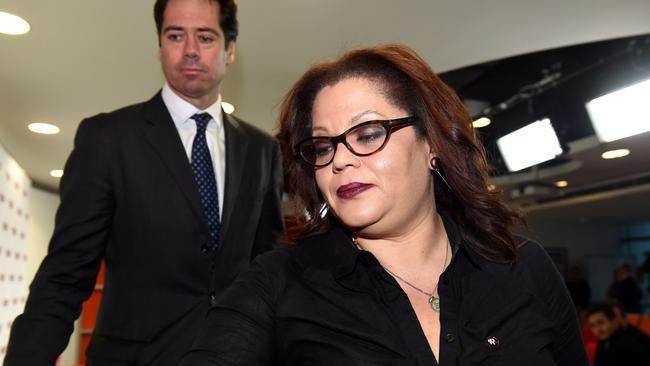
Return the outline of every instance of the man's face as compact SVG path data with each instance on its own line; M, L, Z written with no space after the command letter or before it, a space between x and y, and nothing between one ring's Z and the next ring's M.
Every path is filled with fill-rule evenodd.
M609 339L614 332L618 329L618 325L615 320L607 318L604 314L600 312L596 312L588 317L588 322L592 330L596 337L600 340L604 340Z
M164 14L160 37L159 57L164 75L171 88L181 97L199 108L203 109L214 103L217 99L219 94L219 86L226 70L226 66L234 61L235 42L231 41L226 49L224 33L219 23L220 13L219 3L211 0L170 0L167 5Z

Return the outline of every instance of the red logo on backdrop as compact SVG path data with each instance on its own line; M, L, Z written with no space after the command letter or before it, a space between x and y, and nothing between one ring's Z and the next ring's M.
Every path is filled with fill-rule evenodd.
M12 200L9 200L9 207L12 208L14 207L14 204Z
M4 194L0 193L0 202L4 202L5 201L5 197Z
M8 229L8 224L5 222L4 221L2 226L4 231L7 231Z

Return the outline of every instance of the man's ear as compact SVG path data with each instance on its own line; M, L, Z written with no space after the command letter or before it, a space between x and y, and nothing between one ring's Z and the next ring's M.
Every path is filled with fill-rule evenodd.
M231 40L228 45L228 47L226 51L226 65L229 65L234 62L235 58L236 42L235 40Z

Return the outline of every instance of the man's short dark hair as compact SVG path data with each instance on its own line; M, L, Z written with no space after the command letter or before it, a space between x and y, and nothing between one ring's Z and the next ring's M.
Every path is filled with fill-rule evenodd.
M614 311L612 306L608 304L597 304L592 306L588 309L586 313L586 317L588 318L593 315L598 313L602 313L605 317L611 320L613 320L617 317Z
M205 0L208 1L213 1L218 3L220 8L219 11L220 16L219 23L225 35L225 45L227 48L231 41L237 40L238 32L237 6L234 0ZM160 39L164 15L168 0L156 0L154 7L154 18L156 25L160 45Z

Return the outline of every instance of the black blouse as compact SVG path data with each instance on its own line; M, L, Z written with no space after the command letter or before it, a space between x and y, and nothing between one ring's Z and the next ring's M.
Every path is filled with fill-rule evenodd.
M180 365L438 365L406 295L395 280L380 265L371 253L358 250L341 229L333 229L328 233L308 239L293 247L280 249L258 257L249 271L238 277L210 312L192 348ZM588 365L574 309L562 278L541 245L530 241L523 245L514 264L494 263L478 255L463 242L453 226L445 223L453 251L452 262L440 277L439 293L441 304L440 365L572 365Z

